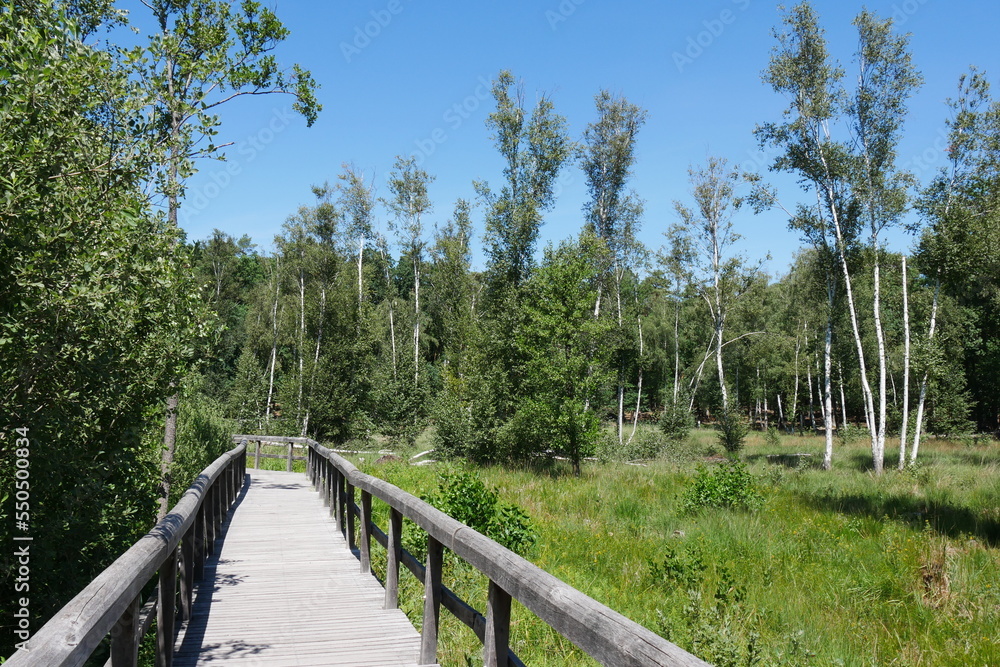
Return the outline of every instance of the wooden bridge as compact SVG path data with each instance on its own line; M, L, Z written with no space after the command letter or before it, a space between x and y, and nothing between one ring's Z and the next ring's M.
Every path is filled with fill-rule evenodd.
M233 436L240 443L203 471L170 513L43 626L5 665L48 667L84 665L103 641L110 645L109 667L136 667L139 643L156 618L156 666L222 664L259 666L392 665L436 665L440 608L444 606L482 640L484 665L523 665L508 645L512 598L601 663L614 666L693 665L707 664L587 596L430 505L384 481L365 474L337 454L310 439L261 436ZM447 548L490 579L485 615L469 606L441 583L443 549ZM400 566L424 582L424 607L420 634L397 607ZM254 445L258 468L262 442L287 445L287 472L247 470L248 445ZM427 561L420 562L400 546L404 516L427 534ZM374 577L371 562L373 542L383 548L387 564L384 586ZM384 531L372 519L372 498L388 504L390 518ZM306 475L291 472L293 458L306 459ZM143 605L142 594L155 583L157 588ZM295 448L306 449L306 457L293 457Z

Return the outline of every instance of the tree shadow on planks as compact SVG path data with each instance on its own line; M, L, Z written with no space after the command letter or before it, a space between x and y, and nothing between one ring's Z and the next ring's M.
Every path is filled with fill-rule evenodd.
M937 533L953 538L972 537L991 547L1000 546L1000 520L984 516L968 508L958 506L938 499L914 497L897 493L888 495L838 494L823 494L798 494L804 503L820 511L840 513L846 515L862 515L877 520L887 518L907 524L918 530L928 526Z
M239 494L227 512L214 545L214 551L204 562L204 577L195 583L195 594L192 603L192 618L183 624L183 638L176 650L177 658L173 663L178 666L255 655L265 650L267 646L251 645L239 640L213 645L203 645L204 635L215 594L224 587L238 586L245 579L238 575L217 575L217 569L220 564L233 563L232 559L220 557L234 515L245 499L252 482L250 475L246 474Z

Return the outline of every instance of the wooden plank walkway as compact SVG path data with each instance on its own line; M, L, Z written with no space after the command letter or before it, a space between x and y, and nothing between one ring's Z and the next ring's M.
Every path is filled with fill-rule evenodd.
M221 550L206 562L205 579L197 590L191 621L180 629L174 663L178 667L194 665L298 666L417 666L421 638L400 610L383 610L384 590L372 575L359 573L361 567L303 473L248 470L251 479L224 528Z

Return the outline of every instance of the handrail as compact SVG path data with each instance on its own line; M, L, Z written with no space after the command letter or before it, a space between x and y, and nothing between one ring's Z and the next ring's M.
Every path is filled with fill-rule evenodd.
M428 664L436 662L439 608L442 604L476 632L484 642L486 666L522 664L509 649L510 604L513 598L575 645L604 665L646 667L653 665L701 666L709 664L579 591L530 562L423 501L385 481L362 472L338 454L308 438L264 436L240 436L250 441L259 440L309 445L307 473L353 548L357 545L363 573L370 572L370 544L372 535L387 548L386 608L397 607L399 567L401 563L419 577L423 569L425 600L420 661ZM485 619L441 584L442 549L446 547L486 576L490 582ZM401 548L402 517L410 519L428 534L428 557L423 567ZM385 533L373 524L371 516L371 497L378 498L390 506L390 525ZM360 517L360 541L356 541L354 516ZM361 505L354 502L354 488L361 489Z
M111 636L111 659L113 667L135 667L141 633L138 622L141 590L158 572L157 628L158 664L171 665L173 651L175 616L190 619L194 580L200 579L208 553L214 551L214 544L229 506L236 500L242 487L246 466L246 446L244 442L218 458L201 473L170 512L49 620L5 663L5 667L76 667L84 664L105 637ZM181 608L175 611L178 581L180 585Z

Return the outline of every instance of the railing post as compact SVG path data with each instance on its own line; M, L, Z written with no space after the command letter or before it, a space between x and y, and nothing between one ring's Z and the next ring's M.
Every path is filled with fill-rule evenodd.
M345 506L346 520L347 538L349 549L353 551L357 546L355 531L355 515L353 510L354 500L354 486L348 482L345 477Z
M255 451L255 461L254 468L258 470L260 469L261 444L260 439L255 441L256 446Z
M200 506L196 515L194 527L194 559L193 576L196 581L200 581L204 576L204 565L207 557L206 538L206 502L207 498L203 498Z
M336 509L336 526L346 538L346 522L344 514L344 499L343 492L344 478L340 470L334 467L334 489Z
M288 450L286 468L286 472L292 472L292 460L294 447L294 443L288 443Z
M332 512L332 494L330 490L331 483L328 462L322 459L317 485L317 489L322 497L323 507L330 507Z
M371 570L370 558L371 540L371 509L372 511L371 494L362 488L361 495L360 540L360 572L367 575Z
M172 667L174 635L176 588L177 556L176 551L170 553L160 568L157 611L157 646L156 663L157 667Z
M180 554L180 579L181 619L186 621L191 619L194 583L194 536L195 530L193 525L182 538Z
M324 505L330 508L330 516L336 516L334 486L334 472L332 464L324 458L320 458L320 465L322 470L321 491L324 497Z
M420 658L421 664L433 664L437 662L436 656L441 595L441 581L443 553L443 545L432 536L428 535L427 557L425 573L425 589Z
M306 449L306 471L307 479L309 479L311 484L315 485L312 474L313 473L312 464L312 449L307 444Z
M390 508L390 516L387 546L387 564L384 609L394 609L398 607L398 592L399 570L402 552L401 540L402 522L402 515L396 508Z
M508 661L511 596L491 580L489 585L484 646L486 667L507 667Z
M208 490L207 496L204 501L205 509L206 554L215 554L215 549L216 529L215 520L217 504L215 498L217 489L214 483Z
M136 667L138 660L138 647L137 624L141 602L141 595L136 597L123 613L112 634L110 650L112 667Z

